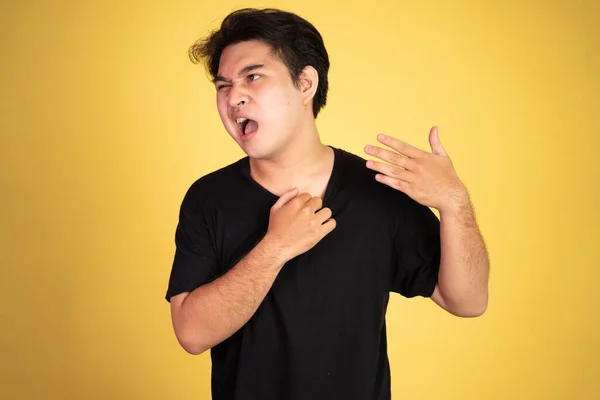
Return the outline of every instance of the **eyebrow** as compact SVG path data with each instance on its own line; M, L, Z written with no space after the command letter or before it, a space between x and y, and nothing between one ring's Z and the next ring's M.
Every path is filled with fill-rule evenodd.
M238 76L239 76L258 69L264 68L264 64L253 64L247 66L243 68L238 72ZM218 75L213 79L213 83L222 82L231 82L231 79L229 79L220 75Z

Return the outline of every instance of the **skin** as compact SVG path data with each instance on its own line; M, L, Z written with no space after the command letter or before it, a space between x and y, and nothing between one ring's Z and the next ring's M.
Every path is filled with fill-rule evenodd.
M171 297L171 314L176 337L184 349L192 354L200 354L228 338L245 324L256 311L284 264L291 259L307 251L335 228L335 220L331 218L331 210L322 206L322 194L333 166L333 151L320 142L312 111L312 100L318 84L318 75L313 67L307 67L301 77L299 84L295 87L285 65L271 55L270 48L262 43L252 41L229 46L222 54L218 76L223 79L214 80L217 93L217 107L225 128L231 136L250 157L251 175L259 184L281 197L271 209L268 230L263 240L230 270L215 280L192 291ZM243 139L234 119L243 114L257 121L260 128L250 142Z
M312 110L312 103L319 77L315 69L309 66L304 69L297 85L293 83L286 66L272 54L268 45L258 41L247 41L227 47L221 55L218 75L215 79L217 109L227 132L249 157L252 177L265 188L280 197L271 210L268 229L264 239L229 271L217 279L194 290L171 297L172 321L177 338L184 349L193 354L200 354L228 338L245 324L255 312L286 262L310 249L335 228L335 220L331 219L331 210L322 207L322 197L333 166L333 150L321 143ZM380 143L389 147L367 146L365 152L386 162L370 161L366 167L379 171L380 182L402 191L420 203L440 210L442 254L438 284L432 297L434 302L452 314L466 317L482 315L487 306L487 287L489 262L466 190L457 175L437 136L437 128L433 128L430 134L432 153L424 152L390 136L380 138ZM241 116L258 121L258 131L248 137L243 136L235 121Z
M466 188L459 178L447 153L440 142L437 127L433 127L428 135L432 152L422 151L396 138L385 135L378 135L378 141L389 148L369 145L364 148L366 153L385 162L368 160L366 166L377 172L376 179L380 182L405 193L420 204L437 209L440 213L441 261L437 285L431 298L438 305L452 314L463 317L480 317L488 307L489 257L482 237L478 227L472 205Z
M321 182L325 185L333 165L333 150L321 143L312 110L312 101L318 85L318 73L313 67L307 67L302 73L297 88L293 82L286 66L272 55L270 47L259 41L249 41L230 46L222 54L218 76L214 81L217 92L217 109L226 130L235 141L250 158L251 172L254 179L275 194L280 195L296 187L302 192L308 192L315 196L320 196L322 191L317 182ZM240 115L249 116L259 123L259 130L252 140L244 142L234 120ZM262 66L264 67L244 71L245 67Z

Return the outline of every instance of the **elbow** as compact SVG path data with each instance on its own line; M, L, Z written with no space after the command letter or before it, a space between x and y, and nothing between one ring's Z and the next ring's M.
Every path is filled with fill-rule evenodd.
M176 338L181 347L188 353L192 355L199 355L210 349L212 346L208 344L203 333L196 328L188 324L175 324L174 329Z
M485 299L476 300L454 307L449 311L456 316L464 318L475 318L480 317L484 315L487 309L488 301L486 295Z
M475 308L459 310L452 313L456 316L464 318L475 318L480 317L485 314L486 308L484 307L482 308Z
M479 317L485 314L488 306L488 294L487 290L483 290L478 293L470 293L466 296L459 291L444 291L444 287L437 286L431 298L442 308L451 314L455 316L466 318L472 318Z
M186 335L176 335L179 343L182 348L188 353L192 355L199 355L205 352L212 347L205 344L196 338L193 338Z
M195 345L186 345L182 344L182 348L188 353L192 355L200 355L204 353L206 351L210 349L211 348L203 346Z
M199 355L210 349L212 346L208 344L206 332L207 332L206 328L197 319L191 318L185 312L182 306L184 298L175 298L172 301L172 325L176 339L181 347L187 352L192 355Z

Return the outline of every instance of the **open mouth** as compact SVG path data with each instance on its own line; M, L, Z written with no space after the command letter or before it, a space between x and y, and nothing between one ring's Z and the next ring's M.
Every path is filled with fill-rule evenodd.
M245 136L255 132L258 128L258 124L256 121L246 118L241 117L236 119L237 126L238 126L242 134L242 136Z

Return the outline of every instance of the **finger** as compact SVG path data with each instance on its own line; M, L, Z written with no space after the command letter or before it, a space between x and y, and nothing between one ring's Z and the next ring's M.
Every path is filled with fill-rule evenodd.
M313 213L322 208L322 199L319 197L313 197L306 203L306 207Z
M282 207L286 204L291 200L297 196L298 190L297 188L293 188L293 189L283 194L272 207L272 209L276 210Z
M402 180L410 183L414 180L415 176L414 172L387 164L373 161L367 161L366 165L370 169L381 173L390 177Z
M414 170L415 166L415 161L400 154L399 153L373 146L367 146L366 151L370 154L374 156L390 163L408 170Z
M322 224L332 217L332 212L330 208L325 207L320 210L315 214L317 218L317 220L321 222Z
M330 219L322 225L322 229L324 233L322 237L326 236L328 234L336 228L337 224L335 219Z
M417 158L421 157L427 153L403 141L393 137L381 134L378 137L378 141L392 148L398 152L407 156L411 158Z
M429 140L431 147L433 153L436 154L440 155L447 156L447 154L441 143L439 139L438 130L437 126L435 126L431 128L429 135Z
M301 207L313 197L308 193L304 192L304 193L299 194L294 200L299 203L300 203Z
M393 188L408 194L408 191L410 191L411 183L384 175L380 174L376 174L376 180Z

